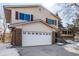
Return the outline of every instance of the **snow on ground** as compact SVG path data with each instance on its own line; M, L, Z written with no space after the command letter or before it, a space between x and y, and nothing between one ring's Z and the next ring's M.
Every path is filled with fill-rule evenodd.
M3 44L5 43L0 43L0 56L19 56L18 50L15 48L11 48L12 45L9 43L7 43Z
M19 56L18 52L15 48L11 48L9 49L5 49L1 51L0 52L0 56Z
M0 50L11 47L12 45L9 43L0 43Z
M68 43L72 43L70 44L78 43L71 40L64 40Z
M79 54L79 42L73 42L72 44L68 44L63 46L65 50L70 51L68 52L72 52L78 54Z

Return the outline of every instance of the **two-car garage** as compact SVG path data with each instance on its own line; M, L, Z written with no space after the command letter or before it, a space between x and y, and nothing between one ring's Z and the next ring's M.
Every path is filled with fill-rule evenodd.
M51 45L52 43L52 33L48 32L30 32L24 31L26 32L22 32L22 46L30 46L43 45Z

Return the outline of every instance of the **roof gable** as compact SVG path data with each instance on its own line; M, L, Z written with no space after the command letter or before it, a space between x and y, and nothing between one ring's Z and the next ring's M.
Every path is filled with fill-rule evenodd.
M31 8L42 7L43 8L53 16L57 18L57 19L61 19L59 17L55 15L46 8L44 6L40 5L4 5L3 8Z

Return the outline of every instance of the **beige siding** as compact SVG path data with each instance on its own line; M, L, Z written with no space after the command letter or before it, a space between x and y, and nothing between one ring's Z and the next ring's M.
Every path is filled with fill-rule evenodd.
M28 31L32 31L45 32L50 32L55 31L55 30L48 27L40 22L38 23L34 23L25 25L19 26L16 27L18 28L22 28L24 30Z
M12 9L12 23L19 22L23 22L21 20L17 21L15 18L15 13L16 11L24 13L33 14L34 18L32 19L36 20L40 19L44 21L46 21L46 18L51 18L49 19L57 20L57 25L56 26L58 29L58 20L55 16L51 15L51 13L46 10L47 9L40 7L31 8L33 7L29 8L9 8ZM40 8L41 10L42 11L39 10Z

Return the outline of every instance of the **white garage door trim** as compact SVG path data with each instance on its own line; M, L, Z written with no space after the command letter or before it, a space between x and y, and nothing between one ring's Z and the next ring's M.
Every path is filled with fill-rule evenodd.
M22 31L22 46L30 46L43 45L51 45L52 43L52 33L50 32L34 32Z

